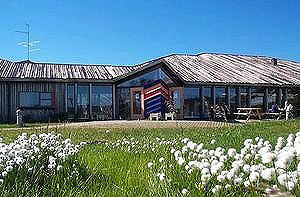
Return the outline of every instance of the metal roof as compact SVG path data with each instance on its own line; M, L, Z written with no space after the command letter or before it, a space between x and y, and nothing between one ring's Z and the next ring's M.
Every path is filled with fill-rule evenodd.
M120 79L131 75L162 62L167 66L184 82L188 84L212 83L229 84L254 84L293 85L300 86L300 63L296 62L277 59L277 65L273 64L270 57L239 55L223 54L203 53L198 55L171 55L153 60L134 66L118 66L96 65L64 64L36 63L30 61L14 62L0 59L0 80L76 80L111 81Z

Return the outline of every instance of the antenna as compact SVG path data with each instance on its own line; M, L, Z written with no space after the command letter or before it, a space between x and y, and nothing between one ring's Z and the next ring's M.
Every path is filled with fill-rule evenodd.
M40 41L36 41L30 42L30 26L31 25L27 24L26 23L27 31L15 31L18 33L26 34L27 36L27 42L25 41L18 43L18 45L22 46L27 48L27 60L31 59L30 58L30 53L35 51L39 51L41 49L32 49L32 47L36 44L40 43Z

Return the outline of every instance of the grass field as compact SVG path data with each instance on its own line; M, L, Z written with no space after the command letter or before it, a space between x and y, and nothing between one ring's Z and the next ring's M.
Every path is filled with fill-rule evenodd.
M159 145L159 142L172 142L186 137L197 143L204 143L206 148L210 149L218 147L242 149L244 140L249 138L253 139L258 136L270 141L272 145L276 145L276 141L279 136L287 137L290 133L295 133L300 130L300 119L288 121L275 121L261 122L223 128L193 128L185 129L181 128L159 129L110 129L108 132L107 129L75 128L63 128L55 129L55 132L61 133L64 137L69 138L76 144L82 141L91 142L83 147L75 159L77 161L82 173L77 181L68 180L61 174L56 174L52 177L46 178L42 185L38 184L34 185L23 179L26 186L19 184L17 186L7 185L3 187L4 191L3 195L47 196L54 196L58 195L67 196L161 196L181 196L183 188L187 188L189 196L212 196L212 190L207 188L196 186L201 176L196 172L189 175L182 166L172 166L171 171L168 167L172 162L170 151L172 147L179 148L177 143ZM217 194L223 196L252 196L263 195L259 189L253 189L246 190L241 187L237 187L225 192ZM2 130L0 135L6 143L12 142L22 131L16 130L12 130L6 131ZM166 178L161 182L156 175L160 172L165 172ZM46 130L33 129L35 130L26 130L27 133L42 133ZM116 145L125 138L131 145ZM297 187L292 192L299 196L299 187ZM151 162L155 164L150 169L146 166ZM165 160L160 163L159 160L162 156ZM216 142L211 144L212 138ZM7 187L15 187L12 189Z

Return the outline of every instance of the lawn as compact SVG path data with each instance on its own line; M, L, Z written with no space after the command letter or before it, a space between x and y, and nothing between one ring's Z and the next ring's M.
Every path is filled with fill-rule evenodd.
M7 189L8 184L3 195L12 196L10 195L41 196L55 195L70 196L158 196L182 196L182 189L187 189L190 196L210 196L213 194L211 185L217 180L213 180L205 186L198 186L201 175L198 171L188 174L184 166L175 165L170 150L173 148L177 149L181 148L180 143L180 139L187 138L198 144L203 143L207 149L214 149L218 147L229 148L235 148L239 151L243 146L243 141L249 138L253 139L258 136L267 140L274 146L278 137L286 137L291 133L295 134L300 128L300 119L288 121L273 121L261 122L222 128L193 128L185 129L181 128L159 129L114 129L76 128L64 128L54 129L56 133L61 133L63 137L69 138L76 144L82 141L88 142L75 157L82 172L79 176L80 180L75 184L71 181L67 181L60 175L55 174L55 177L49 177L47 182L42 185L34 185L25 181L27 186L19 186L12 189ZM242 187L234 187L233 189L219 193L222 196L255 196L263 194L260 188L251 188L246 190ZM23 131L15 130L2 130L0 135L6 143L12 142ZM45 132L45 130L35 129L25 131L31 134ZM161 181L157 174L163 172L167 175ZM299 189L297 186L292 192L298 195ZM151 168L146 167L150 163L154 163ZM56 185L64 185L62 188ZM160 162L161 157L164 161ZM215 142L211 143L213 139Z

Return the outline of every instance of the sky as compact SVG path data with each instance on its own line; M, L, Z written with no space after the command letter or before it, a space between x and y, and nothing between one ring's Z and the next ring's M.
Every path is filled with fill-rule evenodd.
M15 61L27 60L26 49L17 44L26 40L26 35L15 31L26 31L26 23L30 24L31 41L41 41L33 48L41 50L31 53L30 60L36 62L68 63L128 65L138 64L153 59L171 54L197 54L206 52L236 54L258 55L274 57L296 61L300 61L300 1L264 0L232 0L228 1L200 0L78 0L37 0L0 0L0 58Z

